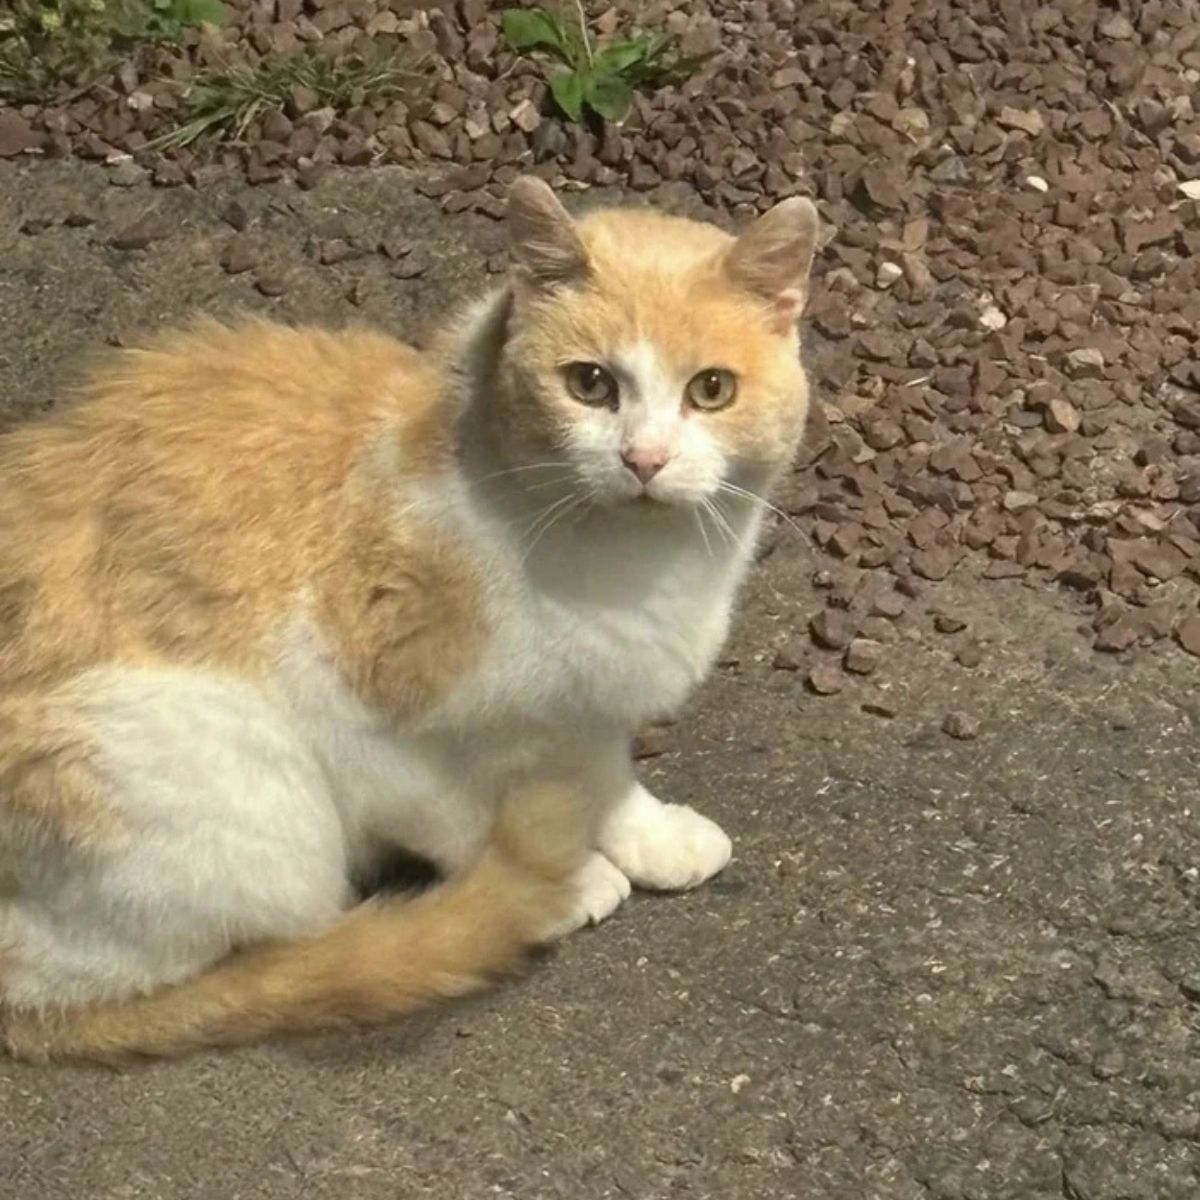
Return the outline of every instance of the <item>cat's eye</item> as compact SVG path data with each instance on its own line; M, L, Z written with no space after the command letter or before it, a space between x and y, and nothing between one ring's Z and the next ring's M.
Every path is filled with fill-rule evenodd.
M732 403L735 398L737 390L737 381L732 372L718 367L698 372L688 383L686 389L686 400L695 408L706 411L715 411L726 407Z
M565 379L569 390L575 399L590 406L616 408L618 399L618 385L611 373L597 363L589 362L576 362L568 365L565 369Z

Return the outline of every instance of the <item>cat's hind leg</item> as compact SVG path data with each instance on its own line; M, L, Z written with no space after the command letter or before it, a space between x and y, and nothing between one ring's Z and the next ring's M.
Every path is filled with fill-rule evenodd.
M43 820L34 822L16 790L22 779L19 747L7 749L15 768L0 781L0 999L16 1008L36 1009L127 996L190 977L243 944L319 931L351 901L345 835L319 766L277 708L251 685L189 670L105 669L77 681L55 712L60 731L56 744L69 759L47 773L44 748L32 747L27 770L42 770ZM78 785L84 771L93 808L89 836L74 836L55 811L55 783ZM75 744L68 735L73 721L79 732Z

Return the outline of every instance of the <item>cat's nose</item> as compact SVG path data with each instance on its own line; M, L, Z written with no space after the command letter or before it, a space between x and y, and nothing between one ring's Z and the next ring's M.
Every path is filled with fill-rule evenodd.
M670 461L670 453L660 448L651 449L632 448L621 451L621 461L626 468L633 472L644 486Z

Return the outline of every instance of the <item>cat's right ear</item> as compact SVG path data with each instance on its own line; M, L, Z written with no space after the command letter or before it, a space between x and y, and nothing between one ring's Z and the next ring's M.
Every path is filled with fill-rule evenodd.
M589 268L587 252L573 220L546 182L534 176L524 176L514 181L509 192L507 218L512 251L519 279L540 290L579 281L587 275Z

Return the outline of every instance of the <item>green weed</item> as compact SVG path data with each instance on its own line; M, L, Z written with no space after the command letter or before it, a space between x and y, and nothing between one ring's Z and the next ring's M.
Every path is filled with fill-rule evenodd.
M608 121L619 122L627 115L636 89L656 87L688 77L708 56L683 56L673 34L661 31L637 32L621 38L595 39L589 31L582 4L577 2L576 19L566 20L557 13L538 8L509 9L503 13L503 34L513 50L547 59L563 68L552 72L548 80L552 98L563 114L573 121L581 121L587 110Z
M340 111L371 101L386 101L410 95L423 77L421 61L409 52L382 49L357 59L338 60L320 52L304 51L284 58L265 61L255 66L238 66L198 76L184 97L189 119L151 144L154 148L180 148L211 132L230 139L240 141L262 113L285 104L294 88L303 86L315 95L318 105Z

